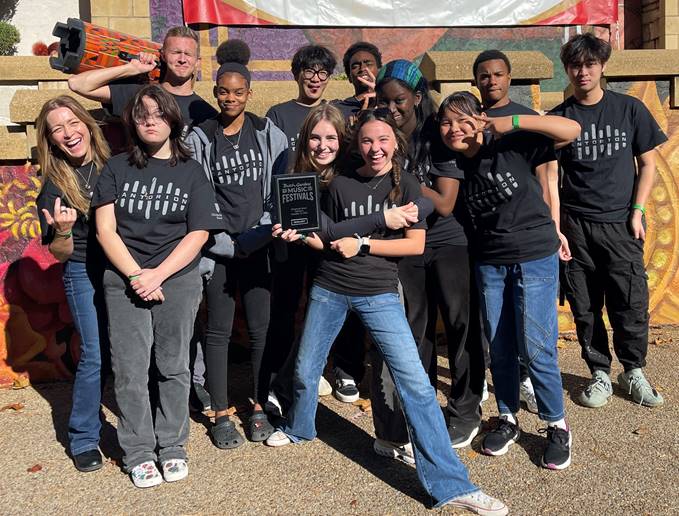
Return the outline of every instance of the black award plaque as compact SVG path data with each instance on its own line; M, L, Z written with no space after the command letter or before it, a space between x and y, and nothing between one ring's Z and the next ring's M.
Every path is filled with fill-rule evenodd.
M278 221L284 230L293 229L304 233L320 230L320 204L318 182L318 176L314 174L286 174L273 177L274 183L274 189L276 196Z

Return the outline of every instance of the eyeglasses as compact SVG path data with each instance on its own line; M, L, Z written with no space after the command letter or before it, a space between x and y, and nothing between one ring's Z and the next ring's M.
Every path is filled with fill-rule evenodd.
M142 125L150 121L154 123L158 123L164 121L164 112L159 110L152 113L142 113L134 116L133 121L138 125Z
M327 70L322 69L318 70L307 68L302 71L302 75L304 79L311 80L316 75L321 82L327 80L330 74Z

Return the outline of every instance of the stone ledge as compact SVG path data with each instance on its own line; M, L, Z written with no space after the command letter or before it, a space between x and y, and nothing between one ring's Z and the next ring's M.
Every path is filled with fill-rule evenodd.
M444 51L440 52L426 52L419 67L424 76L434 87L443 82L469 82L473 81L472 69L473 63L479 53L475 51ZM506 53L512 65L512 81L517 82L536 82L540 80L551 79L553 75L553 64L542 52L534 51L508 51Z
M26 82L51 81L61 81L68 80L64 73L52 69L49 64L49 57L43 56L0 56L0 83Z
M14 127L0 126L0 160L23 160L28 159L27 135L23 127L15 126Z
M643 49L641 50L628 50L614 51L609 61L606 66L604 74L607 78L637 78L642 79L679 76L679 50L651 49Z
M62 94L67 94L76 98L89 110L97 110L101 108L101 104L97 102L88 100L65 89L51 89L47 90L20 90L16 92L10 103L10 119L13 123L22 124L33 124L43 104L48 100ZM297 97L297 84L293 81L252 81L253 96L248 105L248 110L262 117L271 106ZM328 99L346 98L353 94L353 88L348 81L330 81L326 90L324 97ZM208 102L216 106L213 95L214 82L210 81L198 81L195 86L195 91Z

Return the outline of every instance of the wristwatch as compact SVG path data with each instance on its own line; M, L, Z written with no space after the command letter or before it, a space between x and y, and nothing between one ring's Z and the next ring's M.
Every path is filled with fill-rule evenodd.
M362 237L358 236L358 244L359 248L358 252L358 256L365 256L369 254L370 250L370 237Z

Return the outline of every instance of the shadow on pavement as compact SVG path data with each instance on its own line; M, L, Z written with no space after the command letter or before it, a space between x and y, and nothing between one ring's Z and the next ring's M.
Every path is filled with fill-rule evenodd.
M319 404L316 421L318 432L318 438L340 453L365 469L395 489L423 504L429 506L430 502L420 485L415 468L387 458L377 456L373 450L373 444L374 438L362 429L348 421L324 405Z

